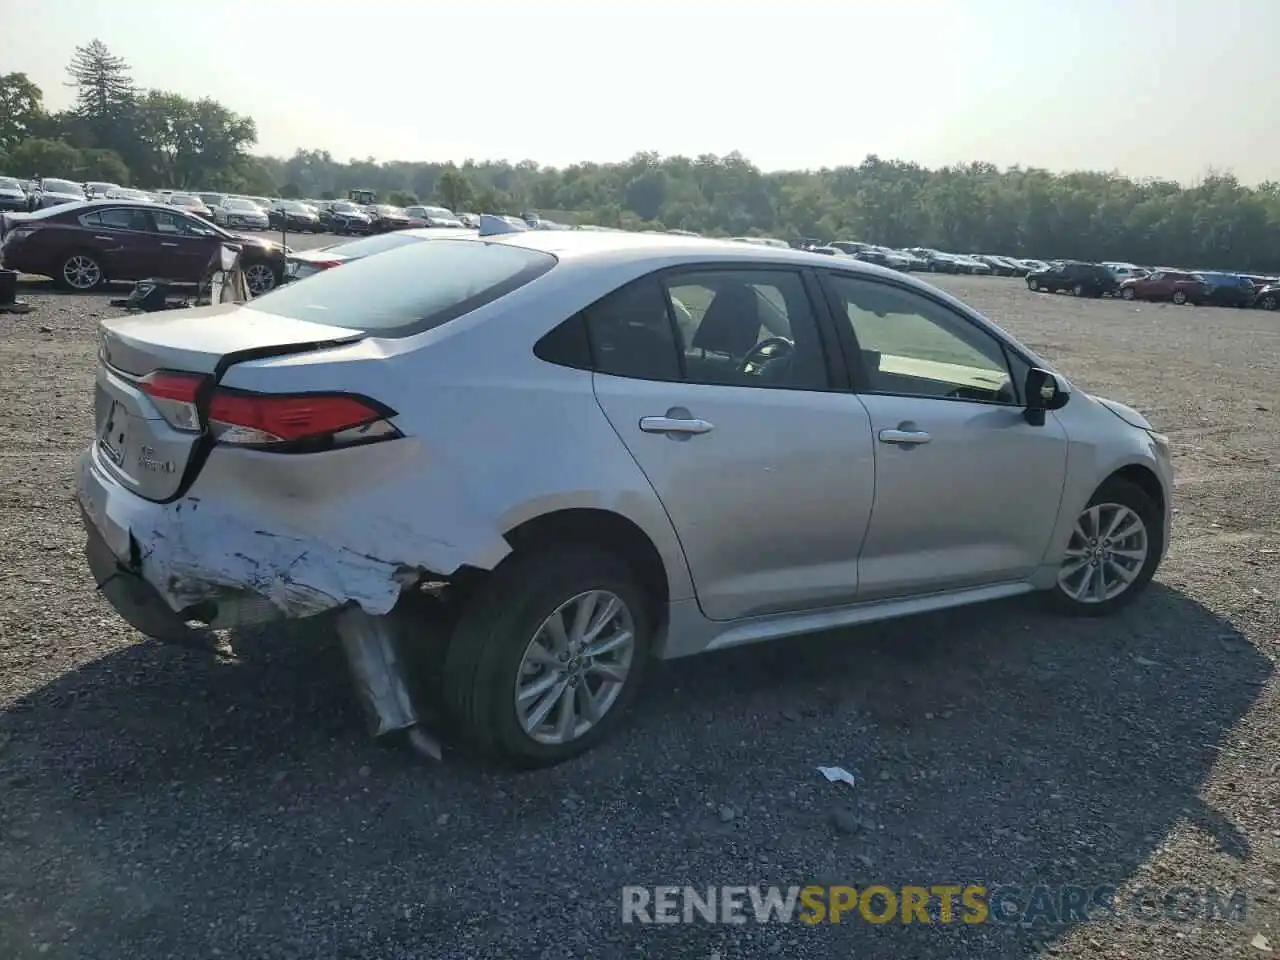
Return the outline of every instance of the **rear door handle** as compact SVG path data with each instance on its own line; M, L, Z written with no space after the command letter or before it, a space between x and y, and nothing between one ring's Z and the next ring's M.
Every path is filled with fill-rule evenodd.
M114 242L117 238L109 236L105 236L95 235L94 239L99 241L110 242Z
M710 422L700 419L675 418L666 416L649 416L641 419L639 425L642 432L651 433L691 435L698 435L710 432L714 427Z
M916 445L930 442L932 438L927 432L920 431L893 429L884 429L879 432L878 437L881 442L902 445Z
M161 242L159 246L166 247L176 247L179 245L175 242Z

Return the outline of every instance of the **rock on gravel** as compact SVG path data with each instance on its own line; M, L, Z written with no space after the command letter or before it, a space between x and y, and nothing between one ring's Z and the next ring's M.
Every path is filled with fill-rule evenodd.
M130 632L91 588L72 493L74 455L90 438L95 321L111 312L105 297L31 294L32 314L0 317L0 552L0 956L147 960L164 957L397 958L807 958L1260 957L1280 939L1280 797L1277 653L1280 576L1280 323L1262 312L1148 306L1030 294L1019 281L949 278L940 281L1052 359L1084 387L1139 407L1172 438L1179 472L1176 529L1169 558L1145 600L1112 621L1058 620L1031 602L999 604L661 665L626 730L590 757L526 776L496 773L455 757L429 768L367 742L331 633L310 623L232 635L223 651L205 654L159 646ZM1070 923L1024 929L1002 925L622 925L622 884L1036 883L1241 889L1251 897L1245 922ZM813 769L834 763L859 772L858 787L823 782Z

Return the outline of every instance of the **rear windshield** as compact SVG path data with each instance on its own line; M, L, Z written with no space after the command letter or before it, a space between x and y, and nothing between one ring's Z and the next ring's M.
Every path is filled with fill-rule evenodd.
M355 258L365 257L373 254L380 253L413 243L424 242L423 238L396 232L371 236L347 243L341 244L328 248L327 252L331 252Z
M367 330L383 336L406 336L434 328L508 294L549 271L558 262L553 255L512 245L471 240L425 240L362 259L279 288L252 301L251 309L281 316L347 328Z

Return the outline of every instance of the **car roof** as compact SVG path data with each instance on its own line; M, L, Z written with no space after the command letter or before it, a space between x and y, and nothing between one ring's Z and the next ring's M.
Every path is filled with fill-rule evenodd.
M626 232L567 230L530 230L480 237L474 231L432 230L434 236L475 238L479 242L501 243L551 253L563 263L589 268L648 264L653 270L685 264L703 264L718 260L739 263L753 260L762 266L811 267L890 279L952 300L949 294L894 269L851 258L834 258L828 255L794 249L736 242L726 239Z

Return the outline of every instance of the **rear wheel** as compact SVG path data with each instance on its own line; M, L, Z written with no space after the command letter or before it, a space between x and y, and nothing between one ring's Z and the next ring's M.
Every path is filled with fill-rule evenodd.
M100 263L95 255L85 251L78 251L73 253L64 260L55 279L59 285L72 290L83 292L91 291L101 286L106 279Z
M1029 290L1033 292L1036 292L1040 289L1038 281L1033 277L1028 277L1026 282Z
M460 737L476 751L522 768L560 763L593 747L615 727L637 692L650 653L652 621L648 599L632 570L616 556L588 547L567 547L557 550L514 554L489 576L468 599L451 637L444 664L443 695L450 719Z
M1187 296L1185 292L1181 290L1177 290L1172 295L1172 302L1179 305L1183 305L1187 303Z
M1057 579L1053 594L1056 605L1066 613L1096 617L1111 613L1135 599L1150 582L1162 554L1163 523L1158 507L1142 489L1124 480L1112 479L1102 485L1076 520Z
M1275 295L1269 294L1260 299L1258 306L1263 309L1273 311L1280 307L1280 300Z
M1082 297L1086 295L1085 287L1082 283L1076 282L1071 288L1071 294L1075 297Z
M1136 299L1136 291L1131 287L1126 287L1122 289L1122 295L1123 299L1131 301Z

